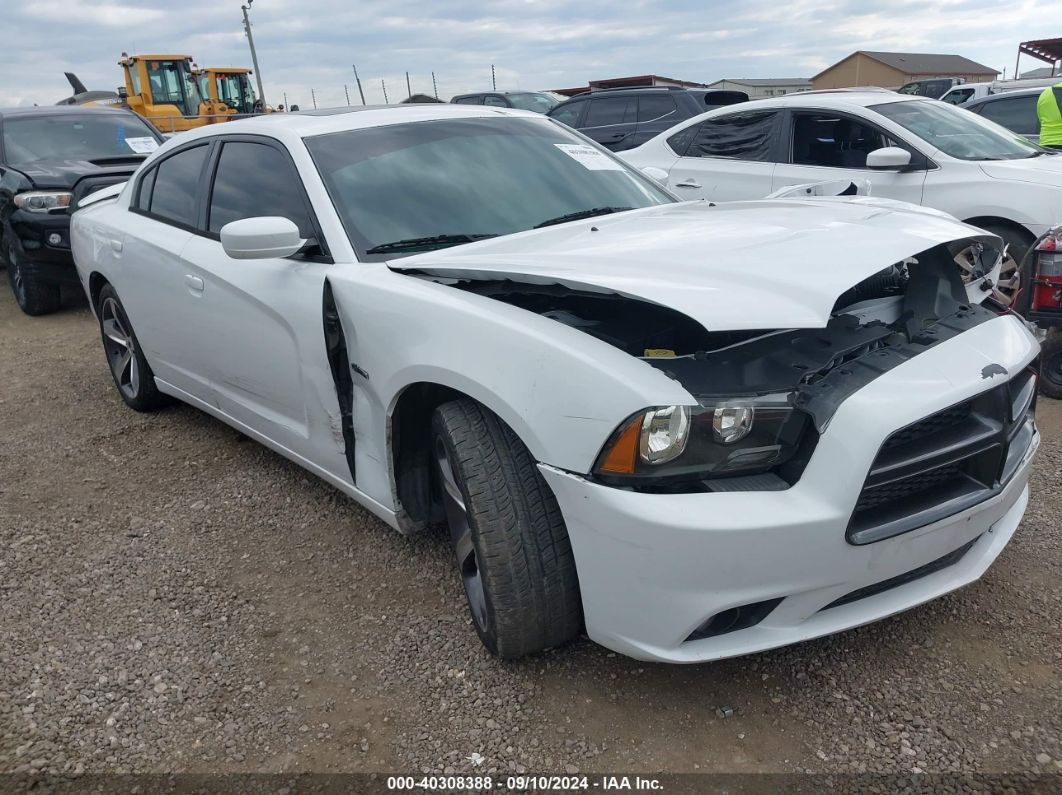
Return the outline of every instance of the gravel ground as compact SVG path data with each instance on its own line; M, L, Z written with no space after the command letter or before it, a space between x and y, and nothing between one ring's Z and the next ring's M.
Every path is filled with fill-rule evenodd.
M651 665L619 657L585 640L533 659L509 665L487 656L471 629L442 535L403 539L330 487L214 420L181 405L147 417L125 409L112 387L91 315L82 306L45 318L25 318L4 289L0 301L0 771L65 773L286 771L473 772L469 754L486 757L476 772L901 772L1062 772L1062 646L1059 627L1062 559L1062 402L1040 401L1043 437L1030 509L1015 539L982 582L937 602L869 627L774 652L692 668Z

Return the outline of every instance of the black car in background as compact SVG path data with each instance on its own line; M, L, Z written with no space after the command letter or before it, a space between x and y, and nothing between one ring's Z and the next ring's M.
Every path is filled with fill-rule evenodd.
M547 115L579 131L613 151L620 151L636 147L681 121L716 108L747 101L749 96L745 92L671 87L644 87L595 90L577 95L553 108Z
M453 104L467 104L511 108L536 112L545 114L563 100L562 96L546 92L522 91L489 91L457 95L449 101Z
M0 260L5 266L18 306L30 316L57 311L61 302L61 284L78 284L70 249L69 230L70 217L85 196L102 188L127 181L139 165L164 140L157 130L134 113L125 109L78 106L55 106L0 109Z
M1044 88L1040 87L1002 92L968 102L960 106L998 124L1035 142L1039 141L1040 126L1037 110L1037 101Z

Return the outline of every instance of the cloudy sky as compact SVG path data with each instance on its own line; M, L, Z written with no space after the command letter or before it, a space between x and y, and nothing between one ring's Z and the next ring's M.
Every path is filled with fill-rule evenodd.
M1057 0L622 0L255 0L251 12L267 100L311 106L311 87L320 106L345 104L344 83L358 103L351 64L357 64L368 103L383 102L382 79L392 102L405 96L405 72L409 70L414 92L431 93L434 70L440 97L491 87L491 64L496 66L498 88L544 89L583 85L590 79L647 73L705 82L725 77L807 77L857 49L957 53L1011 74L1019 41L1062 35ZM52 103L71 93L62 72L75 71L90 89L114 89L121 79L116 62L121 53L189 53L201 66L251 66L237 0L5 0L0 67L0 105ZM1023 57L1022 71L1042 64Z

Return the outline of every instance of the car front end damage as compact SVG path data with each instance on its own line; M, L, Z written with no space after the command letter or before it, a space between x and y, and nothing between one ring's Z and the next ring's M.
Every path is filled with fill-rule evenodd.
M1028 471L1040 439L1035 424L1038 343L1022 321L990 298L1003 254L1000 240L932 214L864 204L863 246L787 263L758 259L755 243L731 243L751 263L741 271L711 272L674 290L662 268L639 285L624 272L584 271L548 264L503 270L484 244L477 255L411 258L401 265L408 273L535 312L621 349L678 383L691 395L687 405L648 405L620 421L586 472L540 460L540 471L559 501L578 569L587 632L596 642L636 658L674 662L706 661L776 647L868 623L940 596L980 577L1012 536L1028 502ZM810 252L815 235L778 230L790 247ZM842 231L824 223L817 240L841 243ZM609 240L604 220L585 232ZM770 311L742 299L763 294Z

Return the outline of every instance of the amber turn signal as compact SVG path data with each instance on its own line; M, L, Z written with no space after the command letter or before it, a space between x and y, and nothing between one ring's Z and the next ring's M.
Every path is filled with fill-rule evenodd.
M599 471L615 474L634 474L642 423L642 415L640 414L631 420L611 442L598 468Z

